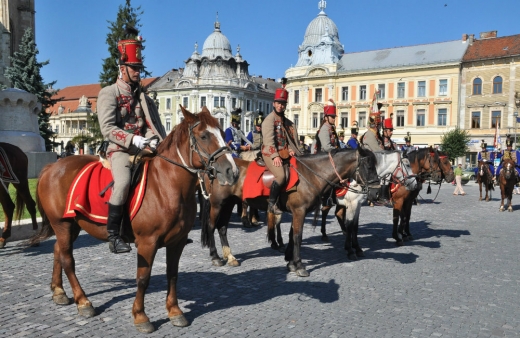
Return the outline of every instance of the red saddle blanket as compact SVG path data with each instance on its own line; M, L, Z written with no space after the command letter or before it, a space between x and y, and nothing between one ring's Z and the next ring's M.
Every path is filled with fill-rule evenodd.
M269 196L270 189L264 186L262 176L267 167L260 167L254 160L248 167L243 187L243 199L250 198L255 198L261 196ZM291 157L290 162L291 164L289 181L286 186L286 190L290 190L292 188L297 184L299 179L296 171L293 167L297 168L296 161L295 157Z
M112 192L111 188L107 189L101 197L100 192L104 190L113 180L112 174L110 170L103 167L101 162L97 161L89 164L80 171L72 183L67 196L66 208L63 217L66 218L75 217L78 212L95 222L106 224L108 216L108 202ZM128 198L130 202L129 204L130 220L134 218L138 211L142 203L146 186L147 173L149 161L146 161L143 166L143 172L140 180L136 187L130 190Z

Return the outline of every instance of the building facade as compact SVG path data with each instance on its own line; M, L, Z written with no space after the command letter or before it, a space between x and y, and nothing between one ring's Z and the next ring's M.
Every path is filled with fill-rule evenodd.
M495 150L495 134L498 130L504 145L506 134L510 134L513 139L516 135L517 119L520 103L520 35L515 35L503 37L497 37L497 31L482 32L479 39L475 39L473 35L468 36L469 46L463 59L461 89L460 127L469 131L471 137L470 150L465 159L469 165L476 165L482 139L488 146L489 150Z
M18 49L26 29L30 27L34 33L35 31L35 13L34 0L0 0L0 28L1 32L0 37L0 84L10 87L9 80L5 78L5 69L11 66L10 59Z
M337 105L337 128L348 130L354 121L358 122L361 135L365 132L373 95L379 90L378 101L383 104L382 112L385 117L393 116L394 140L399 144L404 144L404 137L407 132L411 132L414 146L439 145L442 134L458 124L458 113L461 62L468 45L465 39L438 43L351 53L344 53L339 38L339 33L335 24L325 13L325 1L320 1L320 13L308 26L304 36L304 41L299 47L298 63L286 71L289 93L288 116L298 123L299 134L313 139L323 117L323 107L329 99L333 99Z
M221 31L218 20L214 25L214 30L206 39L203 45L201 54L198 53L198 45L195 43L195 49L191 56L185 61L185 68L173 69L161 77L150 87L150 91L157 101L163 124L168 132L182 120L183 116L181 112L180 105L195 113L200 111L202 107L206 106L224 129L230 125L231 119L231 112L236 108L242 108L241 128L247 133L251 130L254 119L261 111L265 115L271 112L275 89L281 86L272 79L249 75L249 65L242 56L238 45L236 55L232 54L231 45L228 39Z

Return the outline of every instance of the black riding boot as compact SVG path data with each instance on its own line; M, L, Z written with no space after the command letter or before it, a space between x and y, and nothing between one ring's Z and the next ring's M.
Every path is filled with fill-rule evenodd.
M279 209L277 205L278 197L280 193L281 189L281 186L275 181L271 184L270 193L268 203L268 212L272 213L276 215L281 215L283 212Z
M110 251L114 253L125 253L131 251L131 247L123 241L119 234L120 227L123 216L124 205L118 206L109 204L109 210L107 223L107 227L109 246Z
M379 197L378 202L384 205L390 204L390 185L388 184L382 184L380 189L380 193Z

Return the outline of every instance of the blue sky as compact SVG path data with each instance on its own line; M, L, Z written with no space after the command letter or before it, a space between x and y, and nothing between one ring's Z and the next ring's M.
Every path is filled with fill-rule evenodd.
M204 41L213 30L217 11L222 32L229 39L235 55L237 45L240 44L242 57L250 64L250 74L276 78L283 76L285 70L296 63L298 46L302 43L307 26L319 13L318 0L192 0L188 1L172 0L132 0L132 7L140 6L144 13L140 16L142 25L141 34L145 39L145 63L152 76L161 76L171 69L181 67L194 50L194 43L198 42L200 54ZM369 1L327 0L326 13L337 25L341 42L347 52L354 52L461 39L463 33L479 35L480 32L498 30L498 36L520 34L517 11L518 0L375 0ZM119 5L123 4L125 0L36 0L36 42L39 50L38 61L50 60L50 64L42 68L42 75L45 82L57 81L55 89L75 85L97 83L102 67L102 60L108 56L108 50L105 42L108 31L108 21L115 21Z

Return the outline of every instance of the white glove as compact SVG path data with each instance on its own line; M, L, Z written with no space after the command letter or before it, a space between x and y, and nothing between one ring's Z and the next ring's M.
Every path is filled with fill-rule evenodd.
M158 139L154 138L150 140L149 145L152 149L156 149L158 141Z
M143 149L148 143L149 145L149 141L148 139L138 135L134 135L136 136L133 136L132 141L133 145L140 149Z

